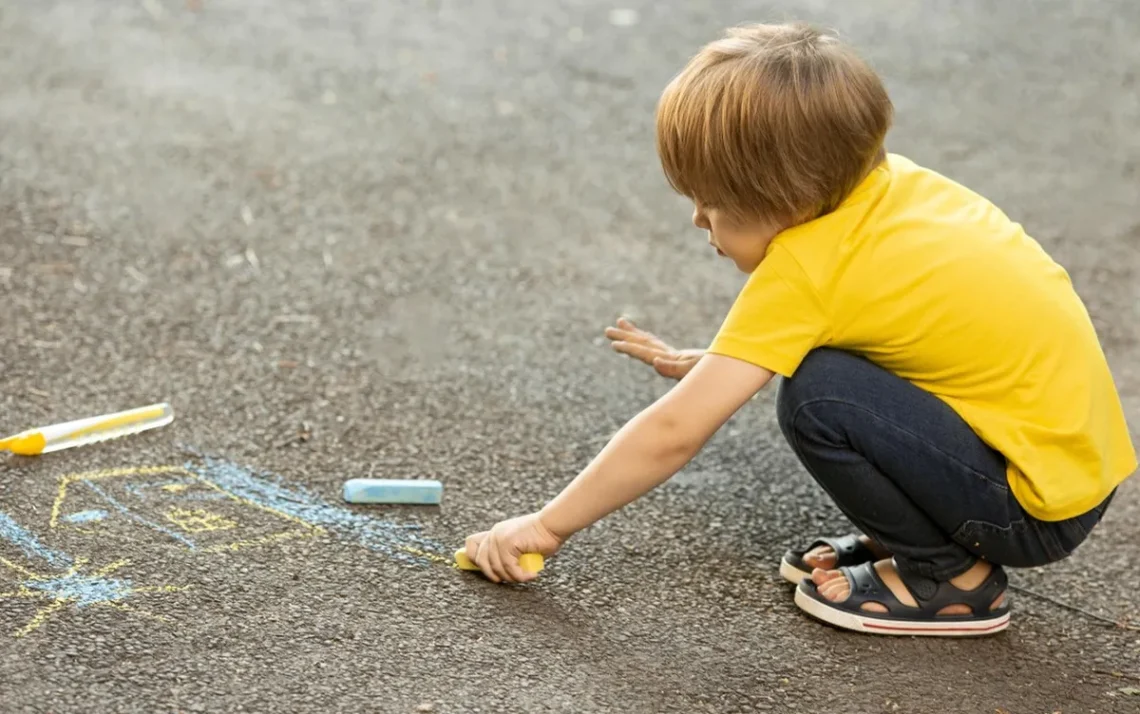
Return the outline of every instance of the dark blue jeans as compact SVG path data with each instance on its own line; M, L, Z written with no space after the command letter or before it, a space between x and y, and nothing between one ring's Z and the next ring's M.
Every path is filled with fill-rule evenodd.
M1061 522L1040 521L1025 512L1008 487L1005 457L990 447L944 402L913 384L852 353L823 348L810 353L792 378L782 380L778 398L778 419L783 432L804 466L846 515L863 532L894 554L900 571L944 582L968 570L979 559L1011 567L1033 567L1060 560L1072 552L1099 521L1112 496L1085 514Z

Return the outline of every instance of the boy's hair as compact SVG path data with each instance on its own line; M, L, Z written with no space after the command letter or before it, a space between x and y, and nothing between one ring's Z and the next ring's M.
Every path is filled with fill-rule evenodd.
M664 90L657 111L657 147L664 171L673 189L706 206L717 208L738 219L757 218L790 221L808 220L833 210L885 156L883 144L894 110L881 80L869 66L837 38L811 26L796 24L756 24L729 29L724 37L705 46Z

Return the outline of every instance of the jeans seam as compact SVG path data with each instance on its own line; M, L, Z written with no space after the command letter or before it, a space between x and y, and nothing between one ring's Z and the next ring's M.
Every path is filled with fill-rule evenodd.
M798 430L794 428L801 412L806 408L813 405L826 403L837 404L858 410L888 424L915 439L925 443L951 461L959 465L989 485L1000 489L1008 493L1009 489L1008 484L1004 485L995 482L977 469L959 459L953 454L946 451L934 443L880 415L876 412L861 405L844 400L828 397L822 397L805 401L797 405L792 414L791 422L793 434L796 434L798 442Z
M963 522L955 532L954 536L967 537L971 540L980 537L986 537L982 534L1000 535L1002 539L1008 541L1014 536L1019 534L1033 538L1040 547L1045 559L1032 558L1025 562L1019 563L1013 567L1036 567L1058 561L1068 556L1071 552L1056 537L1051 531L1039 529L1029 518L1021 518L1010 521L1007 527L986 520L970 519ZM1008 565L1010 560L1004 558L989 561L998 564ZM993 558L993 552L981 557L988 559ZM966 548L972 552L972 546Z

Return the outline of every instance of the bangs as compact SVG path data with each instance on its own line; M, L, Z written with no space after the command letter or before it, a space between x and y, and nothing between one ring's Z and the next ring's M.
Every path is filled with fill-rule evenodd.
M716 125L723 126L723 116L726 102L723 88L718 89L704 77L687 72L673 79L662 94L656 113L656 139L658 154L667 181L676 192L709 207L728 208L735 203L726 189L723 171L724 143L715 130ZM693 85L707 85L701 89Z

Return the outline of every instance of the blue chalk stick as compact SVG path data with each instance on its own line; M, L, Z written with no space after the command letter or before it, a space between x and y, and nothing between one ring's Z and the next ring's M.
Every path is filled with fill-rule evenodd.
M439 504L442 496L442 483L435 480L404 480L360 478L346 481L343 488L343 499L350 503L415 504Z

